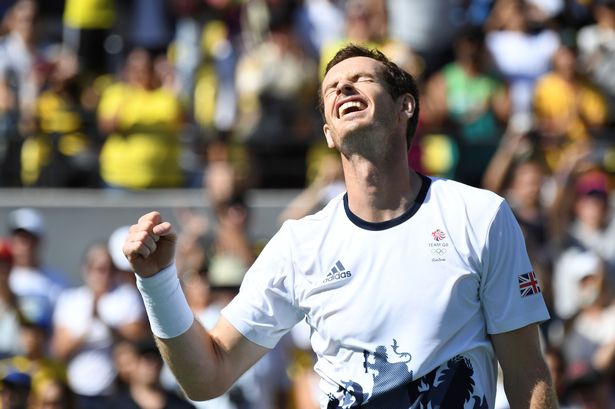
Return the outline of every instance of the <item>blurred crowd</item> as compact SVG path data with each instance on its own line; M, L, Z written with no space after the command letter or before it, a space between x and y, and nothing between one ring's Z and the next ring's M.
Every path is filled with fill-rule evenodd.
M118 189L178 187L203 188L214 212L210 217L179 208L178 270L191 307L204 326L212 326L263 244L248 236L249 212L244 193L250 188L304 188L280 216L280 222L307 214L344 190L339 159L324 146L317 88L323 67L341 45L351 42L378 48L417 78L422 92L419 126L408 156L410 165L424 174L446 177L492 190L507 198L524 232L527 248L552 318L540 326L543 344L562 408L615 408L615 223L612 216L615 154L615 0L84 0L0 1L0 187L80 187ZM317 384L306 327L297 327L281 344L222 397L211 403L186 403L155 350L134 281L119 249L127 228L121 227L109 238L91 246L83 257L82 286L74 288L64 280L69 275L46 266L39 248L50 233L36 209L20 209L11 214L0 248L0 350L1 408L190 408L316 409ZM503 394L498 394L498 408L508 407Z

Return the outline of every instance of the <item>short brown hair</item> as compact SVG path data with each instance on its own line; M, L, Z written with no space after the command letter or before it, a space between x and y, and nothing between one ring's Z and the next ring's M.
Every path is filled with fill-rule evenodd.
M382 63L385 68L383 74L390 95L395 99L404 94L408 93L413 96L415 103L414 112L413 116L409 119L406 131L406 136L407 148L409 149L418 124L419 108L419 95L417 83L413 76L388 59L383 53L376 49L370 49L353 44L351 44L339 50L333 58L327 64L324 74L326 75L331 68L337 64L347 59L357 57L367 57L373 59ZM324 118L324 103L321 89L319 91L319 105Z

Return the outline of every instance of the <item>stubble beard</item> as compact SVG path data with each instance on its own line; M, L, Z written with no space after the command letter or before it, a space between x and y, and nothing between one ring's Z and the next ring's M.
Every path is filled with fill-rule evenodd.
M340 151L346 158L350 159L355 156L359 156L376 163L386 160L389 148L386 135L382 135L386 128L377 123L359 127L355 129L349 130L341 141Z

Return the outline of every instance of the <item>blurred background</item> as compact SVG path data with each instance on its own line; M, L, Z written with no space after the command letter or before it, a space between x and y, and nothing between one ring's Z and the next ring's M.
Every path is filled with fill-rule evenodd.
M187 403L155 350L133 278L120 251L127 226L148 210L160 210L179 230L178 271L191 308L206 327L214 324L221 309L236 292L246 269L285 219L301 218L345 190L338 156L326 148L318 105L319 82L327 61L346 43L376 47L418 79L421 96L419 127L408 155L409 165L425 174L449 178L497 192L508 200L524 232L527 248L553 319L541 325L542 341L562 408L615 408L615 223L612 216L615 162L615 0L0 0L0 408L208 408L317 409L318 390L307 328L300 325L222 397L209 403ZM508 408L504 392L499 391L496 408Z

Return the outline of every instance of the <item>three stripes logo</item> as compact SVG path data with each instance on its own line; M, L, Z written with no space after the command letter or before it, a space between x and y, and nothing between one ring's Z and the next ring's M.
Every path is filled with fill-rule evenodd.
M338 260L327 275L323 280L323 283L327 283L332 281L337 280L343 279L351 277L351 272L347 270L339 260Z

